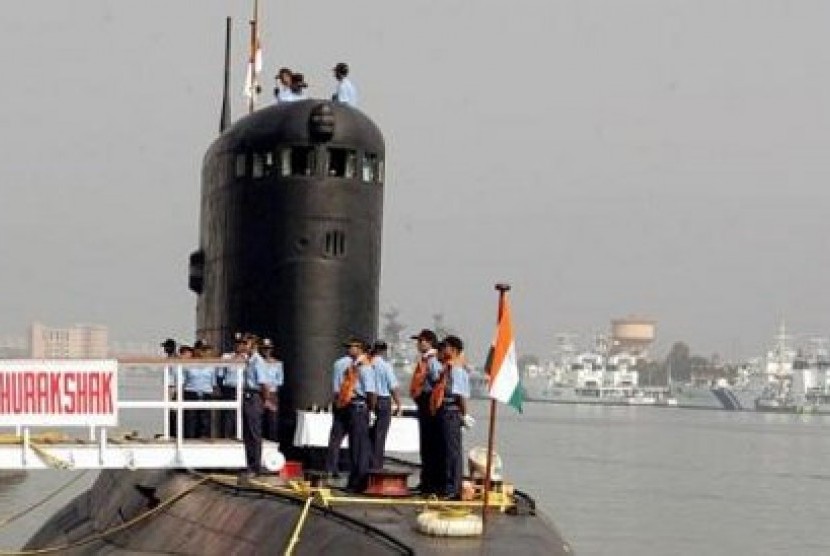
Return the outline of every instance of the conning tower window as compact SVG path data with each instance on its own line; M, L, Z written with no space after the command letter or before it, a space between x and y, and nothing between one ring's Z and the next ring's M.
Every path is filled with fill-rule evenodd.
M354 178L356 174L357 160L357 155L354 150L338 149L328 149L328 156L326 174L330 177Z
M273 152L267 152L265 153L254 153L252 156L252 177L257 179L273 175L275 166L275 157Z
M289 147L280 150L280 163L282 176L311 176L315 174L316 170L316 153L313 147Z
M245 177L247 170L247 157L245 153L237 153L235 159L235 177L238 178Z
M346 250L346 239L345 232L338 230L334 230L326 232L323 247L323 252L324 256L329 257L336 258L345 256Z
M364 182L382 182L382 176L383 164L378 155L373 153L364 153L363 157L362 172L362 178Z

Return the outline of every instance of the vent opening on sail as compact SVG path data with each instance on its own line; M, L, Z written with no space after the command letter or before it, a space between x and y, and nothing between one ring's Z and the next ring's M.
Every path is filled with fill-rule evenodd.
M333 258L345 256L346 250L346 241L345 232L341 231L328 231L325 235L323 249L324 256Z

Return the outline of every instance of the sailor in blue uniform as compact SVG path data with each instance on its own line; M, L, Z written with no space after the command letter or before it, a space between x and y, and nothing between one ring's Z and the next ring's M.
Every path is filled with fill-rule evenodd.
M348 409L348 431L350 462L350 472L346 489L351 492L362 492L366 489L371 456L371 441L369 435L369 407L373 407L376 402L375 374L367 353L371 347L364 341L356 348L358 354L353 363L345 372L338 396L337 402L340 407Z
M167 358L175 358L177 353L177 343L173 338L168 338L159 344L162 347ZM168 399L173 399L173 395L174 389L170 387L175 384L173 377L175 377L175 365L168 365L165 370L168 377L168 383L169 395ZM171 409L168 414L168 430L170 435L175 434L176 428L176 411Z
M373 409L376 416L375 424L371 429L372 450L371 469L383 469L384 457L387 436L393 412L392 404L394 400L394 415L400 415L401 405L398 389L398 381L391 364L385 359L388 348L386 342L379 340L373 344L371 352L371 362L375 375L376 395L376 403Z
M237 383L237 372L236 367L225 367L219 371L217 379L220 387L220 396L223 401L232 401L236 400ZM244 334L238 332L234 334L234 351L229 353L224 353L220 358L231 360L239 363L246 362L248 355L248 349ZM236 413L232 410L221 410L220 417L219 436L225 438L236 438Z
M198 359L211 356L211 347L201 341L199 349L196 353L197 357L192 364L183 369L183 397L185 401L203 401L213 399L213 395L216 388L216 370L213 366L209 366L199 363ZM210 437L210 409L189 409L184 412L184 432L185 438L205 438Z
M282 362L273 356L274 346L270 339L266 338L259 343L259 351L265 362L265 369L267 377L268 390L263 409L263 437L274 442L278 442L278 394L284 380L283 366Z
M419 428L419 447L422 465L420 491L424 494L432 494L437 492L443 487L440 479L442 472L442 458L443 442L440 437L440 428L435 425L436 421L430 410L430 398L433 384L439 379L442 369L436 348L437 343L437 337L433 331L428 329L424 329L410 338L417 340L418 359L413 372L410 387L410 395L416 404Z
M333 477L339 477L339 457L342 443L348 432L348 408L339 408L337 402L344 376L347 371L359 354L359 349L363 342L357 338L351 338L342 345L347 349L347 353L335 361L333 365L332 386L332 423L329 438L326 462L326 471Z
M334 75L338 82L336 90L332 97L334 101L350 105L356 108L358 99L356 88L348 77L349 69L348 64L340 62L333 69Z
M291 90L292 71L288 68L282 67L276 75L277 85L274 90L275 99L278 103L296 100Z
M243 438L246 456L246 471L240 475L240 484L246 485L251 477L259 473L261 468L263 402L268 390L268 379L265 367L265 361L260 354L255 351L257 337L251 336L247 338L246 349L249 354L246 363L243 375L243 402L242 406L243 414Z
M432 402L436 409L444 443L444 455L443 482L440 493L451 499L460 499L463 471L461 426L470 420L467 414L467 401L470 396L469 378L461 357L463 350L463 341L456 336L451 335L444 339L444 368L439 381L435 386L435 393L443 392L443 395L433 396Z

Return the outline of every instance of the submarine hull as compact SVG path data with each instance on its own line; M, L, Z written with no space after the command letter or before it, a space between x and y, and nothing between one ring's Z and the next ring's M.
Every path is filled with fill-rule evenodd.
M109 554L126 555L170 553L191 555L266 554L283 553L289 542L302 511L302 501L290 497L210 483L198 484L199 477L190 473L170 471L108 471L101 474L91 489L77 498L49 520L26 546L27 550L66 545L98 535L103 537L74 548L61 550L62 554ZM571 554L571 549L544 515L535 513L527 502L521 502L514 515L493 512L490 516L486 533L481 537L457 538L425 536L414 529L418 508L394 504L378 507L338 505L332 509L314 505L301 528L294 554L330 554L362 556L397 554L456 555L489 554L558 555ZM139 519L143 512L189 489L193 490L145 520ZM105 533L126 523L129 527L114 533Z

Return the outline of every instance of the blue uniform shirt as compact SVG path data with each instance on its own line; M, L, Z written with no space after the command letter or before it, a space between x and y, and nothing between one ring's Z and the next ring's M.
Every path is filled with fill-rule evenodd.
M374 361L373 366L375 373L376 392L379 397L389 397L392 390L398 388L398 381L391 364L379 356Z
M260 390L262 385L267 383L268 378L265 366L265 360L257 353L253 353L249 358L246 364L243 375L245 389L252 390Z
M423 391L427 393L431 392L435 383L439 380L442 372L442 365L434 355L427 358L427 378L424 384Z
M454 365L451 370L448 377L447 392L450 396L459 396L465 398L470 398L470 390L469 375L465 368L459 365Z
M214 367L187 367L183 369L183 375L184 379L183 390L203 394L212 394L216 384L216 371Z
M271 390L276 390L283 385L284 380L283 365L282 361L273 361L271 362L265 361L264 366L268 385Z
M353 361L351 357L346 355L335 361L333 368L333 382L332 384L334 393L338 393L340 390L345 372L352 365Z
M377 393L377 388L375 382L375 372L372 366L368 364L362 364L359 368L359 374L354 391L355 396L365 398L368 393Z
M219 376L223 377L223 386L228 387L237 387L237 371L235 367L225 367L219 370ZM242 363L245 361L236 354L234 353L222 354L222 359L226 359L233 360L237 363Z
M334 100L346 104L356 107L358 99L356 88L348 78L345 77L340 80L334 95Z

